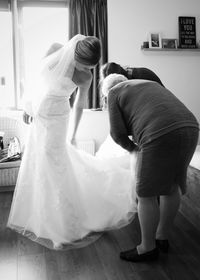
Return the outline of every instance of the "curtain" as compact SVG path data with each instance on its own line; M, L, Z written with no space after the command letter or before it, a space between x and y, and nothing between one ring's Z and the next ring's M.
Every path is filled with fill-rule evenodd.
M0 0L0 11L10 11L10 3L11 5L10 1L11 0Z
M95 36L100 39L102 47L101 59L98 65L93 71L93 81L87 97L87 103L84 108L100 108L102 105L100 89L99 82L99 70L102 64L106 63L108 59L107 42L107 0L69 0L69 38L71 38L75 35L79 33L88 36ZM74 93L71 100L71 104L73 105Z

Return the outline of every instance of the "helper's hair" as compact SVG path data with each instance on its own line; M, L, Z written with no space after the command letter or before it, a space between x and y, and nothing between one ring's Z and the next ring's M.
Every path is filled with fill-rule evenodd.
M110 62L105 64L101 67L100 71L101 81L109 75L112 74L119 74L123 75L128 78L126 70L118 64L113 62Z
M129 80L123 75L114 73L115 74L111 74L106 77L103 81L102 86L102 95L106 97L107 97L109 92L111 89L112 88L119 83Z

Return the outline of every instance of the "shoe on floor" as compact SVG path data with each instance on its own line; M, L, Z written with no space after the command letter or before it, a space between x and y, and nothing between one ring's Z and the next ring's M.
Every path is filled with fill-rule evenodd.
M156 239L156 246L159 250L160 248L160 251L164 253L168 253L169 249L169 243L167 239L164 240Z
M152 250L142 254L138 254L137 248L134 248L134 249L126 251L120 253L120 258L127 261L136 262L146 262L153 261L157 260L159 256L159 252L158 248L156 248Z

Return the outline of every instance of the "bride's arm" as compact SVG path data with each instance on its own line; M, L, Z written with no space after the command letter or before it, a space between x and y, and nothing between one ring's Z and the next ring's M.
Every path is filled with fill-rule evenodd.
M75 144L75 139L77 130L82 116L84 105L85 107L85 102L88 90L89 90L91 83L92 79L91 78L88 82L83 85L79 86L78 89L74 103L72 111L72 117L70 121L70 130L68 140L73 144Z

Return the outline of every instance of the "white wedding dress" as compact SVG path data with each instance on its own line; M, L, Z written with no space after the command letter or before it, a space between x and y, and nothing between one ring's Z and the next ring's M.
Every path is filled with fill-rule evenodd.
M66 141L67 135L70 112L69 99L76 86L70 78L66 77L54 87L54 90L48 90L41 99L30 128L20 169L14 195L8 222L8 227L49 248L56 249L67 249L85 246L94 241L105 231L122 227L130 223L133 218L136 211L135 188L134 176L127 167L121 166L119 162L112 158L108 159L99 158L78 150Z

